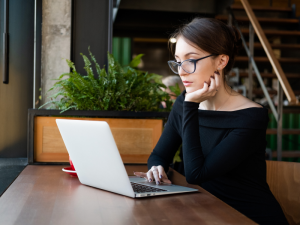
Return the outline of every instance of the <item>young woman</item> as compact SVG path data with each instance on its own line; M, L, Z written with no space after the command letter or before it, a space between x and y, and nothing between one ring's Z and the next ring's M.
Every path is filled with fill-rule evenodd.
M178 29L173 36L176 40L175 60L168 62L170 67L174 72L179 74L186 90L177 98L161 137L155 148L148 159L148 173L135 172L135 175L144 177L150 182L155 180L158 185L162 182L171 183L166 174L177 148L182 144L183 158L186 179L188 183L197 184L259 224L288 224L280 205L272 194L266 181L266 166L265 159L266 137L266 130L269 118L267 109L234 91L226 83L226 76L233 66L234 58L241 43L239 32L233 27L229 26L215 19L203 18L195 18L194 20Z

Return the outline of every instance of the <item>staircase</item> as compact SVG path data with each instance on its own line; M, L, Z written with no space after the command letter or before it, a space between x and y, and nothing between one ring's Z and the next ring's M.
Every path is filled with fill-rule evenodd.
M267 38L274 53L284 72L289 84L297 98L300 94L300 21L295 15L296 7L294 4L292 7L274 7L252 6L251 7L264 33ZM288 127L284 121L282 130L283 142L282 158L290 158L289 161L300 161L300 107L299 106L284 106L283 109L283 120L287 121L284 117L288 117L292 112L298 119L291 122L298 124L291 124L290 122ZM257 35L254 35L253 54L257 67L270 95L271 99L275 100L277 95L277 84L278 80L269 60ZM239 81L238 86L244 85L247 90L247 97L252 96L252 100L263 104L268 105L264 99L264 94L257 80L255 72L252 72L253 76L252 88L249 88L249 75L248 71L249 65L249 59L243 47L235 60L235 65L239 70ZM231 9L242 33L247 41L249 38L249 30L250 20L245 10L243 5L237 4L232 4ZM277 125L273 123L268 125L271 127L267 129L267 138L268 142L272 141L277 134ZM232 19L228 14L216 15L216 18L228 24ZM272 151L272 157L277 157L277 151L273 144ZM293 142L293 144L287 144L287 142ZM289 149L283 149L289 145ZM286 99L284 103L289 103ZM270 117L274 116L270 112ZM269 148L272 143L268 143ZM231 76L236 75L232 72ZM249 49L249 42L247 42L248 47ZM277 105L276 100L274 105Z

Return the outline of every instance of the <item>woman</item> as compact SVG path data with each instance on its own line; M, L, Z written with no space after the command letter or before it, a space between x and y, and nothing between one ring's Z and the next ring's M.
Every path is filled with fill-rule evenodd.
M168 179L166 173L174 155L178 148L182 144L184 168L187 182L193 184L197 184L259 224L288 224L280 206L272 194L266 181L266 166L265 159L266 137L266 130L268 122L268 110L260 105L248 99L234 91L226 84L225 76L231 70L237 50L241 43L239 32L235 29L215 19L201 18L195 18L194 20L178 29L173 36L176 40L175 60L168 62L173 72L178 73L186 89L177 99L170 114L168 121L158 142L148 160L148 173L135 172L135 175L144 177L150 182L155 180L157 184L161 182L172 183Z

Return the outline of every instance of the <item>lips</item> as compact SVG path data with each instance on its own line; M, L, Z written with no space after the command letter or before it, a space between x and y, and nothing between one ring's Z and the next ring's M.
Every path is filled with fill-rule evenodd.
M184 86L188 86L192 84L194 82L187 81L183 81Z

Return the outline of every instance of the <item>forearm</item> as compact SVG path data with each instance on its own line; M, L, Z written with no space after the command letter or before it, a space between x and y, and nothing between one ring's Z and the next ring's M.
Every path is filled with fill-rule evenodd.
M183 150L183 158L185 167L185 171L186 179L188 183L196 183L201 182L202 177L202 171L205 161L201 146L199 132L198 113L198 109L199 103L189 102L184 101L183 106L182 130Z
M152 166L156 166L160 165L164 167L166 173L167 171L168 173L170 163L172 163L173 158L175 154L182 142L182 140L176 129L171 125L172 115L170 115L170 117L159 140L149 158L147 164L149 170Z

